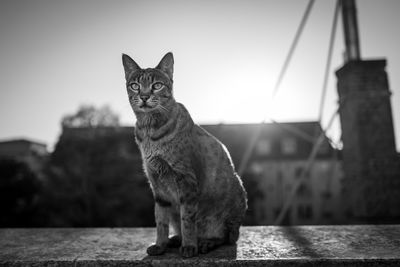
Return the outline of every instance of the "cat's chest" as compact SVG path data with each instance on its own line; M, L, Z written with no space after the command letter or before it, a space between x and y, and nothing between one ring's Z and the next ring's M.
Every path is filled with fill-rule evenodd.
M156 156L160 156L168 161L174 158L178 158L182 156L188 151L184 146L189 143L185 140L187 139L180 134L175 132L168 135L163 138L157 139L153 138L152 132L148 130L146 131L136 131L136 141L140 149L142 156L143 160L150 159Z
M150 159L156 156L164 155L168 152L169 148L168 144L166 144L163 142L158 141L154 141L149 137L145 137L139 141L138 142L139 147L142 155L143 160Z
M145 167L147 171L148 177L151 183L153 188L156 192L160 194L173 196L177 195L177 191L176 180L177 175L175 171L165 159L160 156L154 156L146 160Z

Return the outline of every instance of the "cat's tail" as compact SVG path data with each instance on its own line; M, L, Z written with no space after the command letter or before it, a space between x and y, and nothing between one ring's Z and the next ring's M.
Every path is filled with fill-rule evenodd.
M231 215L231 217L226 220L227 236L227 243L230 244L235 244L239 238L240 232L239 233L240 226L241 226L244 219L247 208L247 193L243 187L240 180L239 175L235 174L239 182L239 186L237 188L238 192L237 193L239 196L238 200L233 208Z

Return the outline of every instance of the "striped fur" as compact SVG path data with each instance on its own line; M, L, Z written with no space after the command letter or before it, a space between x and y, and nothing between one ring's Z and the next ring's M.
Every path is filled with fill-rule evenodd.
M185 257L195 256L198 252L205 253L221 245L235 243L239 237L239 228L244 217L247 206L246 193L239 177L236 173L228 151L223 144L202 128L194 123L185 107L174 99L172 90L173 80L173 54L167 53L156 68L142 69L128 55L123 55L123 61L129 100L137 119L135 131L136 140L139 146L143 160L144 170L149 181L155 198L155 214L157 229L156 243L148 248L147 252L151 255L163 254L167 247L181 244L181 254ZM172 226L176 236L169 240L169 229L168 225Z

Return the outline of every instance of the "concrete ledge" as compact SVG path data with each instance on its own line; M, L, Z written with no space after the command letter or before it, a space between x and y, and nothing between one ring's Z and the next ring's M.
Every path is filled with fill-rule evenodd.
M157 257L150 257L146 255L146 248L154 241L155 229L151 228L119 228L109 229L103 228L81 229L62 228L42 229L0 229L0 265L5 266L152 266L400 266L400 225L378 225L360 226L336 226L262 227L243 227L240 240L236 246L224 246L208 254L190 259L182 259L179 255L177 249L169 250L165 255Z

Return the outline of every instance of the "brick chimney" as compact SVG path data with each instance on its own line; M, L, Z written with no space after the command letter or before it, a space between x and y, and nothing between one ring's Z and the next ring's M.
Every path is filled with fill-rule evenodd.
M387 60L353 60L348 62L336 72L338 80L337 86L341 108L340 112L343 146L343 160L345 176L344 185L344 192L351 223L385 223L400 222L400 165L396 150L390 97L387 75L385 69Z

